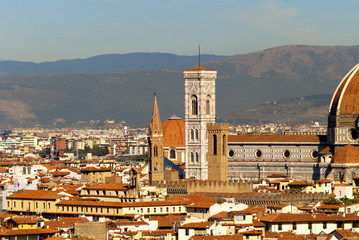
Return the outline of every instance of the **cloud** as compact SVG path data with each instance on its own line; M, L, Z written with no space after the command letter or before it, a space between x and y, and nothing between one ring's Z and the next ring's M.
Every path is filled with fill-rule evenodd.
M286 6L278 0L259 1L251 8L232 11L227 16L232 20L246 25L254 29L284 38L291 41L295 40L296 42L310 39L310 41L319 41L323 39L318 32L315 25L311 24L303 18L303 15L300 10Z

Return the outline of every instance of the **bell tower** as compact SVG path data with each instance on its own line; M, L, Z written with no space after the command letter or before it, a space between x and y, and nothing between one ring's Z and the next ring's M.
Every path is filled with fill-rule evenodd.
M217 77L217 71L204 68L199 65L195 68L184 71L185 91L185 150L186 166L185 170L187 179L193 177L199 180L206 180L208 177L208 165L206 157L208 149L207 130L207 124L211 124L215 123L216 110L215 105L215 81Z
M148 146L149 150L149 178L150 184L156 181L164 181L164 167L163 144L163 134L161 121L157 104L157 99L155 95L155 97L151 122L149 128Z
M229 125L221 123L219 124L207 124L208 142L208 153L207 157L208 163L208 180L213 181L228 181L228 159L227 155L228 151L228 139Z

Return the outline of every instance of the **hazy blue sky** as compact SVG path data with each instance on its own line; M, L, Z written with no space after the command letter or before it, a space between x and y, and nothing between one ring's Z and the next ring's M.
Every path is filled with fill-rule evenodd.
M203 53L229 55L251 52L277 46L291 44L320 45L357 45L359 40L359 0L353 0L257 0L119 0L0 0L0 59L7 60L38 61L52 61L60 59L87 58L98 54L140 52L165 52L183 55L196 55L199 43Z

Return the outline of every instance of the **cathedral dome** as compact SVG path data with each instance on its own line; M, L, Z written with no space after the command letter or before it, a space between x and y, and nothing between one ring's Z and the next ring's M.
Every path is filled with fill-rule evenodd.
M185 145L185 122L180 118L174 115L170 117L162 123L163 134L164 140L164 146L167 147L184 147Z
M330 105L329 114L334 116L345 115L359 115L359 64L352 68L342 80L338 86L334 94Z
M359 163L359 148L356 147L350 144L340 148L333 156L332 159L332 163L336 164L355 163Z

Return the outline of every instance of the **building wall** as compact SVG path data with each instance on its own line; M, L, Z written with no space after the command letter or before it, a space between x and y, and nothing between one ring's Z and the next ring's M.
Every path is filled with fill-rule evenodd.
M94 222L90 222L86 223L74 223L74 230L76 235L88 238L92 238L98 240L106 240L107 238L107 236L106 223Z

